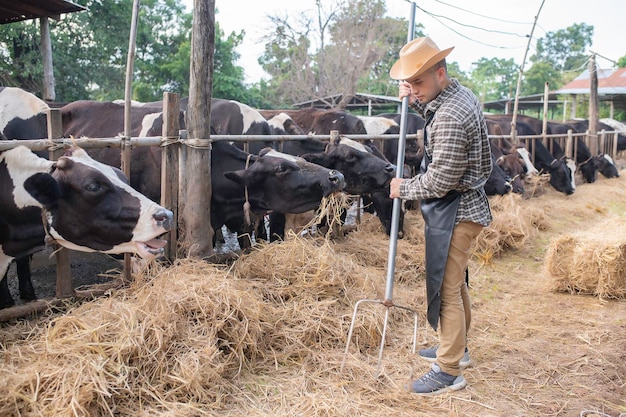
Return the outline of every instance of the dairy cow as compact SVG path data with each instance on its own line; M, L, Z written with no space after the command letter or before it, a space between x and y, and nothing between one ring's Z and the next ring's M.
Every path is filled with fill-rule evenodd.
M244 206L249 203L252 212L259 217L271 211L282 213L303 213L317 208L322 198L343 190L345 183L343 174L333 169L328 169L309 162L300 157L281 153L271 148L265 148L257 155L247 153L227 143L217 142L213 146L211 175L212 179L211 223L214 231L225 225L231 230L243 231L247 229L250 233L257 228L252 224L246 224ZM249 246L244 237L239 240L241 248Z
M246 152L227 142L222 141L213 143L211 155L211 179L212 183L211 222L213 229L217 231L224 225L240 235L239 243L242 248L251 245L247 235L255 225L246 223L244 208L246 202L250 204L250 212L259 216L270 210L298 212L315 208L322 198L333 192L343 190L344 179L341 173L305 161L282 153L265 151L262 156ZM130 183L156 201L160 199L161 148L156 147L138 147L132 152ZM106 117L110 122L97 126L98 130L92 129L92 116L72 118L71 131L93 137L105 137L113 134L124 124L118 124L123 112L123 106L106 106L110 113L100 113L100 117ZM226 100L221 102L223 107L215 105L216 109L231 109L235 112L217 125L224 135L230 128L241 134L241 130L257 126L262 130L249 134L261 134L268 125L264 118L262 123L249 120L259 120L254 114L250 118L242 117L241 109L248 109L243 105ZM161 118L151 116L150 111L160 110L156 104L132 107L132 113L137 112L141 117L134 118L133 132L143 132L149 136L160 131ZM113 165L120 165L120 149L93 149L95 157ZM69 105L61 108L62 116L66 115ZM183 110L181 110L181 126L184 126ZM146 118L152 120L153 124L145 123ZM241 171L240 175L232 174ZM72 133L67 129L66 134ZM74 115L80 114L72 111Z
M346 192L363 197L365 209L376 213L387 233L390 234L391 214L391 206L393 202L389 197L389 181L395 174L395 167L379 150L371 140L362 144L346 138L339 137L335 142L330 144L311 138L304 141L287 142L284 146L291 153L302 155L306 158L315 158L314 162L341 171L346 178ZM288 118L300 127L296 134L307 132L314 134L329 134L331 130L337 130L342 134L370 134L365 128L365 120L348 112L337 110L303 109L301 110L258 110L271 124L278 118ZM283 231L285 221L276 213L271 215L270 230L272 239L285 237ZM388 128L393 126L394 122L389 122L381 118L380 124L385 124ZM382 132L378 127L375 134ZM385 176L381 184L381 175ZM402 234L401 226L398 234ZM392 129L391 133L398 132Z
M405 155L404 159L405 165L409 168L407 171L407 176L412 177L418 172L423 156L423 149L416 139L406 139L405 146ZM424 129L425 120L415 113L406 113L406 135L416 135L418 131ZM397 162L397 152L398 144L396 140L385 141L385 146L382 151L388 159L393 162ZM401 121L401 113L384 113L377 116L390 119L400 125Z
M114 137L123 135L125 111L124 105L113 102L108 102L88 100L82 100L69 103L60 108L64 137L82 137L101 138ZM131 153L130 170L131 185L154 201L160 201L160 186L161 152L160 147L144 147L136 147ZM132 137L160 136L162 128L162 113L159 109L147 106L132 106L130 113L130 132ZM113 166L121 166L121 153L119 148L105 147L88 149L87 152L95 159ZM184 113L179 111L179 121L184 127Z
M549 182L557 191L562 192L568 195L574 193L575 189L574 175L575 171L575 162L567 158L556 159L540 140L532 139L526 142L525 148L516 148L517 151L534 157L534 165L540 170L549 174L550 177ZM536 128L525 122L523 117L516 121L516 128L518 136L537 136L542 132L537 132ZM498 122L504 134L509 135L511 132L511 123L512 115L489 115L484 116L487 118Z
M170 229L172 220L172 212L158 205L129 186L120 170L93 160L83 149L74 146L55 162L39 157L24 146L0 153L0 276L4 276L13 259L26 257L44 248L46 235L60 245L78 251L111 253L109 254L133 253L145 258L153 257L162 253L165 242L156 238ZM13 304L4 278L0 293L0 306L5 307Z
M592 183L596 181L598 171L605 177L610 178L619 177L619 171L613 160L609 155L602 153L598 155L592 155L589 149L581 137L577 135L576 140L576 155L575 157L578 171L580 171L583 178L587 183ZM566 135L570 129L574 133L585 133L578 130L578 127L570 123L549 121L548 125L551 134L561 134ZM551 142L556 143L553 139Z
M486 123L490 140L490 147L493 158L493 165L501 168L504 172L513 192L523 195L525 191L523 182L528 172L528 169L524 159L516 150L514 146L508 140L503 137L502 129L500 128L499 124L486 118ZM498 177L498 172L492 172L492 176Z

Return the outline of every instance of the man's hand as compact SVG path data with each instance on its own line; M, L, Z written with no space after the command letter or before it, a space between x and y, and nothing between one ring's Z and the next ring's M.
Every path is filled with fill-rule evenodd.
M399 178L394 178L391 180L390 187L390 198L399 198L400 196L400 186L404 180L405 179Z

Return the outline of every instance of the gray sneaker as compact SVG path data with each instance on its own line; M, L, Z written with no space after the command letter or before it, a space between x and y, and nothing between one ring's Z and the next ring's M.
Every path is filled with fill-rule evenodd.
M411 392L423 395L431 395L443 393L449 391L454 391L462 389L467 385L466 381L462 375L456 376L448 374L442 371L437 363L433 363L430 371L420 378L420 379L412 381L409 388Z
M438 345L433 347L424 349L420 349L418 352L419 357L433 363L437 360L437 354ZM461 369L468 367L472 363L469 354L467 346L465 349L464 355L460 361L459 365Z

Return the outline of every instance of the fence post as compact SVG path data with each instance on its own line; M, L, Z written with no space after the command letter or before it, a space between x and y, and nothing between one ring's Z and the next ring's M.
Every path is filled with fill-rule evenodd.
M165 92L163 96L163 121L161 147L162 147L161 172L161 205L169 209L173 212L173 223L170 231L165 235L168 243L165 249L165 255L170 261L177 258L178 227L179 179L179 159L178 159L180 143L178 141L180 125L180 103L179 94L173 93Z
M572 158L576 160L577 145L578 144L574 145L573 137L573 133L572 129L568 129L566 141L566 156Z
M605 149L606 133L604 129L602 129L599 133L599 148L597 154L604 153L605 153Z
M54 242L53 247L55 251L56 263L56 298L66 298L74 296L74 292L71 274L71 267L69 250L55 243ZM63 134L61 112L59 108L52 108L47 111L48 138L52 141L56 139L62 138ZM49 160L55 160L65 152L61 146L58 150L56 146L51 146L49 152Z

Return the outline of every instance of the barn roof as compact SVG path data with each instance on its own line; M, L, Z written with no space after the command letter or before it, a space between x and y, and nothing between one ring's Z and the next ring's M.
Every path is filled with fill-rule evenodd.
M610 96L626 94L626 68L621 68L617 69L597 69L598 87L598 95ZM589 70L586 70L569 83L553 93L558 94L589 94L590 84Z
M347 110L365 109L378 108L395 108L401 105L401 101L396 97L379 95L364 93L356 93L351 99L347 106ZM325 109L335 108L343 98L343 94L338 94L336 95L315 99L294 104L293 106L299 108L304 108L311 107Z
M69 1L63 0L0 0L0 24L12 23L20 21L44 17L59 19L61 14L87 10L86 8Z

